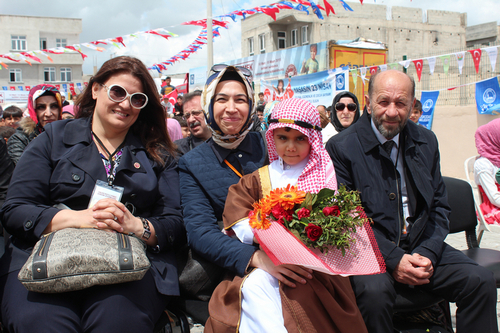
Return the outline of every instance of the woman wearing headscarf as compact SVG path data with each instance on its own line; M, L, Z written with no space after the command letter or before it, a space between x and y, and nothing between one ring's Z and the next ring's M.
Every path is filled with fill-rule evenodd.
M62 119L62 101L60 93L55 86L44 84L40 84L31 89L28 96L28 109L29 117L24 117L20 122L15 134L12 135L8 142L8 151L12 160L16 165L25 149L32 140L44 131L44 127L51 122Z
M212 137L180 158L179 165L182 203L185 223L188 235L188 242L193 252L198 253L207 260L239 276L243 276L257 247L251 244L244 244L222 233L218 222L222 220L222 215L229 186L238 182L241 177L254 171L264 165L266 158L266 148L261 133L250 131L255 108L254 93L250 85L251 73L243 68L221 65L217 65L211 70L215 72L208 79L201 97L201 104L205 114L206 121L212 133Z
M289 332L330 332L334 333L367 332L357 304L348 277L334 276L317 272L295 265L275 265L264 251L258 250L249 264L248 274L223 281L214 292L209 307L211 317L205 327L205 332L237 333L266 332L284 333ZM239 183L230 187L223 216L225 231L234 233L242 243L252 244L256 241L248 217L253 208L253 204L261 199L273 190L291 185L297 186L298 190L316 193L324 188L337 189L336 177L331 159L323 146L319 114L312 104L302 99L290 98L274 107L269 121L270 125L266 135L270 165L262 167L253 173L242 178Z
M174 250L184 245L186 238L181 212L178 174L174 157L174 146L166 131L163 109L157 97L156 86L145 65L136 58L122 56L108 60L92 78L79 100L77 119L53 122L30 144L16 166L5 202L0 213L3 226L11 235L0 263L0 292L2 324L11 332L151 332L172 296L179 294L178 281ZM32 248L42 235L68 228L91 228L126 234L133 234L144 241L151 266L141 280L108 285L98 285L81 290L47 294L28 291L17 278L19 270L27 260ZM104 199L94 193L105 192ZM122 194L109 197L111 192Z
M484 216L485 220L488 224L500 224L500 158L500 119L495 119L484 125L479 127L475 134L475 141L477 150L480 156L474 163L474 171L475 181L478 186L481 195L482 201L480 208Z
M356 96L352 93L348 91L344 91L339 93L334 97L332 105L331 117L331 121L337 133L339 133L353 124L359 119L360 115L360 109L358 100Z

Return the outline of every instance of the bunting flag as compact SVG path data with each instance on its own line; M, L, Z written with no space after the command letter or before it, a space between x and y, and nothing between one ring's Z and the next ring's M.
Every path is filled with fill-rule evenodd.
M16 89L15 86L10 86L9 89L13 91L17 90Z
M311 9L312 7L313 12L318 18L323 20L324 18L319 7L311 0L310 3Z
M408 68L411 62L411 60L403 60L405 61L401 61L398 63L406 69Z
M75 87L74 83L70 83L69 85L71 94L74 95L76 95L76 92L74 88Z
M387 64L382 64L384 65L379 65L380 71L382 72L387 70Z
M26 91L30 91L31 90L31 86L25 86Z
M398 63L392 63L390 64L389 65L392 70L394 70L398 69Z
M500 90L499 83L497 77L494 77L489 79L482 81L476 83L476 88L475 95L476 103L479 114L489 114L496 115L500 114Z
M417 60L413 60L413 62L415 66L417 74L418 80L420 83L421 77L423 66L423 60L421 59Z
M344 8L344 9L349 11L353 11L353 9L343 0L339 0Z
M419 124L424 125L427 129L431 130L435 106L437 102L439 94L439 91L422 91L420 100L422 104L422 115L419 120Z
M81 92L83 92L83 88L81 83L76 83L76 85L77 89Z
M66 84L62 84L62 90L65 92L69 91L68 90L68 85Z
M492 46L494 47L490 47L484 48L489 57L492 70L492 72L494 72L498 53L498 47L496 46Z
M371 75L372 75L376 74L378 70L378 66L370 66L369 69Z
M431 57L427 58L427 59L430 70L430 74L433 75L435 67L436 61L436 57Z
M62 85L58 84L53 85L60 91L61 91L61 86Z
M23 86L18 86L18 89L21 91L23 91Z
M362 80L363 80L363 85L366 79L366 75L367 69L366 67L362 67L361 69L360 67L360 72Z
M479 71L479 66L481 58L482 51L480 50L482 49L473 49L475 50L471 50L467 51L470 52L473 58L474 63L476 71L477 74Z
M326 15L329 16L330 12L334 14L335 16L335 12L334 9L331 5L327 0L324 0L324 6L326 11Z
M356 89L357 85L357 75L358 69L352 69L351 72L351 77L352 77L355 89Z
M459 73L462 74L462 69L464 64L465 52L466 51L463 51L455 53L459 68Z
M445 74L445 75L449 75L448 74L450 63L450 55L445 55L438 57L442 60L443 64L443 70Z

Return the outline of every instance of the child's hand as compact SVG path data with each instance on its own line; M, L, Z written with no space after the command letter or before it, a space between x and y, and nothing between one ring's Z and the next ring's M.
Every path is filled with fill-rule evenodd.
M249 266L262 269L289 287L293 288L297 287L293 281L303 284L307 283L304 278L312 279L312 270L295 265L282 265L276 266L267 255L264 251L259 250L254 253Z

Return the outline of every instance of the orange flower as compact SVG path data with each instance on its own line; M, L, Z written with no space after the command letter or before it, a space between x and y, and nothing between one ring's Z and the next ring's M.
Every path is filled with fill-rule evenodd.
M261 202L257 202L252 206L254 206L254 210L249 213L249 223L252 228L257 229L264 229L264 230L269 228L271 223L267 218L267 216L263 209L264 208Z
M291 186L290 184L284 189L279 188L272 191L269 195L269 200L271 204L271 208L277 204L280 204L283 209L286 210L293 209L296 204L302 203L305 197L306 193L298 190L296 186Z

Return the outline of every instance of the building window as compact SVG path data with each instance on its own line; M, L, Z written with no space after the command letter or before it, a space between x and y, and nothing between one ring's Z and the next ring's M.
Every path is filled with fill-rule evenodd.
M17 51L26 51L27 49L26 36L16 36L12 35L11 38L12 46L12 50Z
M294 29L292 30L291 31L291 46L295 46L298 45L297 30L298 29Z
M56 79L56 72L54 67L45 67L44 70L44 78L45 82L54 82Z
M252 37L248 39L249 43L249 55L254 55L254 38Z
M56 38L56 47L66 47L67 45L67 39L60 38Z
M10 82L22 82L22 73L21 69L11 69L9 70L10 74Z
M286 32L280 31L278 33L278 49L285 49L286 47Z
M62 68L60 69L61 77L61 81L64 82L70 82L72 78L71 77L71 68Z
M301 34L302 44L307 44L309 43L308 36L308 26L302 26L301 29Z
M266 35L262 34L258 36L259 38L260 53L265 53L265 36Z
M45 38L40 38L40 49L43 50L47 49L47 39Z

